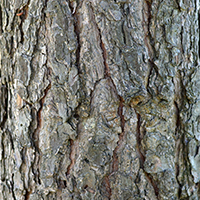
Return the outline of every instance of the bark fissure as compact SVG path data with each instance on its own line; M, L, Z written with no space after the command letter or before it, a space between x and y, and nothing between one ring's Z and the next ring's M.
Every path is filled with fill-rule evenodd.
M105 78L108 77L110 77L111 79L109 67L106 60L107 60L107 52L104 44L102 38L102 36L99 29L100 40L101 42L100 41L100 46L102 50L103 60L104 60L105 72Z
M150 78L152 74L153 71L152 71L154 68L155 72L162 82L163 82L163 78L162 77L159 73L159 70L157 66L154 61L156 58L155 42L150 30L151 21L152 17L151 13L152 5L152 0L144 0L143 3L143 9L142 13L143 23L144 39L145 46L147 47L148 55L149 57L148 62L148 66L150 67L147 79L146 88L150 95L152 96L151 91L149 88Z
M137 117L137 122L136 139L137 143L136 148L140 162L140 167L143 171L145 175L145 176L149 182L152 186L154 190L156 196L158 200L160 200L159 193L159 189L157 185L155 180L153 178L151 174L145 171L145 169L144 165L146 157L143 148L142 150L142 145L141 143L142 141L140 129L141 127L141 117L139 113L135 110Z
M198 10L198 30L199 34L197 35L199 35L198 42L198 55L200 59L200 10Z
M75 163L75 152L76 154L75 149L74 141L71 139L69 140L70 144L70 147L71 151L69 157L71 161L71 162L67 169L66 176L68 176L69 175L71 170L73 167Z
M177 5L177 8L180 12L181 10L181 6L180 8L179 0L175 0L175 1Z
M13 151L14 149L14 144L12 134L10 131L10 130L7 129L7 130L9 134L10 141L12 149Z
M5 127L6 122L8 118L8 102L9 104L8 99L8 87L7 80L5 84L6 85L1 86L1 92L2 96L1 99L3 103L4 108L2 109L4 109L3 118L1 121L0 126L1 129L3 130Z
M77 68L79 75L81 72L79 67L80 63L80 53L81 49L80 36L80 23L78 10L79 8L82 4L83 2L78 5L80 6L75 7L73 6L75 6L73 2L70 1L69 4L70 10L71 8L72 17L74 18L73 23L74 21L73 25L74 23L74 31L77 38L77 42L76 55L76 60L75 65Z
M108 175L104 177L101 184L102 187L100 191L102 194L104 196L108 198L108 200L111 200L112 192L110 184L109 175Z
M181 30L180 35L181 46L180 51L181 49L181 55L185 55L184 54L184 47L183 42L184 44L183 37L183 26L181 26ZM182 56L181 62L184 58L183 56Z
M3 21L2 16L2 8L0 4L0 34L4 33L3 32L3 26L2 19Z
M28 0L28 1L22 8L18 9L16 14L18 17L19 15L23 23L26 18L27 20L29 8L30 0Z
M122 132L120 133L118 143L117 141L117 146L115 148L113 152L113 159L112 168L112 172L118 171L118 164L119 166L118 155L120 150L123 145L123 141L124 141L126 136L125 133L124 128L125 130L125 120L123 112L124 102L123 98L121 97L120 96L120 101L118 111L118 113L120 117L121 127Z
M152 16L151 15L151 10L152 0L144 0L143 5L143 10L142 14L143 18L143 24L144 38L144 42L147 48L150 61L153 62L155 58L155 51L154 44L154 40L150 32L150 24Z
M174 102L176 114L176 124L175 135L177 139L176 140L176 155L175 168L176 180L179 186L177 194L179 199L181 197L182 189L182 185L179 179L180 171L179 161L181 149L181 143L183 142L181 138L180 137L179 133L180 127L180 111L178 105L178 104L175 100Z
M2 168L3 170L1 172L2 176L1 174L1 181L4 182L5 180L6 167L5 162L5 149L4 145L5 137L5 133L3 130L1 137L1 152L2 162L1 160L2 164Z
M21 21L19 25L19 28L21 35L20 43L23 44L24 40L24 39L23 24L25 20L26 20L28 16L28 12L29 8L30 0L28 0L27 4L22 7L23 8L18 9L17 13L16 14L19 18L20 16Z
M37 122L37 126L31 136L31 140L33 144L35 151L34 159L32 167L32 171L34 175L35 182L41 184L40 177L40 168L41 156L41 151L39 145L39 136L42 126L43 119L42 118L42 112L46 96L47 96L48 92L51 88L51 77L52 69L46 65L48 65L48 50L47 41L46 44L47 48L46 58L47 56L46 61L43 65L44 68L46 66L47 73L46 71L47 77L47 81L48 79L49 83L45 89L44 88L44 93L42 98L39 101L40 107L37 112L36 114ZM46 23L46 19L45 8L46 10L48 0L46 0L43 7L42 11L42 18L40 23L40 27L37 29L37 33L39 33L42 23ZM34 54L37 48L38 44L38 35L37 38L36 44L34 47L33 54ZM30 196L32 189L30 188L28 188L27 192L27 196Z
M84 187L84 189L93 194L95 194L95 190L91 188L87 185Z
M185 178L185 175L188 179L189 173L193 178L191 171L190 160L188 157L189 153L188 150L188 146L189 145L185 144L186 140L186 133L185 128L183 124L183 120L181 117L181 112L182 114L184 107L185 109L186 101L189 105L189 101L187 97L186 89L183 83L183 79L181 75L181 71L179 70L178 69L177 77L173 79L173 82L175 86L175 95L174 104L176 120L175 133L175 168L176 180L178 184L179 187L177 193L177 197L181 198L183 190ZM186 175L182 172L186 169L187 169L188 173L187 175ZM182 49L183 46L179 47Z
M150 88L149 89L150 79L153 71L153 67L151 65L149 71L149 72L147 76L147 78L146 89L151 96L152 96Z
M45 100L46 97L48 92L51 88L51 81L49 81L49 85L47 87L44 91L44 95L39 102L40 103L40 107L38 111L37 112L37 127L33 134L32 135L32 141L34 141L35 155L34 159L33 172L35 176L34 178L35 178L36 183L37 183L41 184L40 177L40 167L41 151L39 145L39 136L42 126L42 121L43 123L42 116L42 112Z
M97 30L98 30L99 37L100 49L101 47L103 61L104 67L104 78L110 77L108 78L112 79L110 74L110 70L107 62L107 53L102 37L101 29L99 27L95 19L94 9L92 5L92 3L90 3L92 11L91 13L92 15L92 19L95 25Z
M34 73L32 73L33 69L33 65L32 64L35 57L34 55L37 53L38 49L39 40L40 32L42 25L45 24L45 29L46 27L46 15L45 11L47 7L48 0L45 0L43 7L41 11L41 17L39 25L38 29L37 27L36 30L35 37L36 41L34 45L33 43L33 49L30 62L30 66L32 69L31 68L31 73L28 85L30 85L30 83L34 78ZM42 66L46 66L48 57L48 46L47 48L48 41L46 41L47 56L46 63ZM29 3L31 2L28 2L26 6L27 7L27 11L28 11Z
M12 196L14 200L18 200L17 199L15 195L14 186L14 174L12 174L12 180L10 184L11 186Z
M83 2L78 5L78 6L72 2L70 0L69 5L70 10L71 8L71 14L73 18L74 32L76 36L77 40L76 57L75 66L77 67L78 73L76 76L81 73L79 65L80 65L80 53L81 49L80 36L80 22L78 10L81 6ZM70 153L69 158L71 162L67 168L66 175L66 176L70 175L71 171L75 164L76 160L75 155L76 157L76 151L78 144L78 138L77 136L76 140L69 139L70 147ZM77 109L80 105L80 104L75 108ZM65 184L65 188L66 187L66 183L65 182L64 186ZM78 129L77 130L78 132Z
M112 194L112 190L110 184L110 177L114 172L118 171L119 163L118 155L123 147L124 142L126 137L125 130L125 120L123 112L124 104L124 99L118 94L116 85L115 84L111 76L109 66L107 62L107 51L104 44L102 36L101 30L98 25L95 19L94 9L91 3L92 13L92 18L97 30L98 30L99 38L99 43L102 53L103 62L104 66L104 78L106 78L109 80L111 88L113 89L115 93L118 97L119 101L118 114L120 118L121 130L122 131L119 135L119 139L115 148L113 151L111 170L110 174L105 177L104 176L103 184L106 190L106 196L109 198L107 199L111 199Z
M30 191L26 190L25 196L25 200L29 200L30 198L30 194L31 196L32 191Z
M21 35L20 43L23 44L24 40L24 36L23 27L23 22L22 19L19 25L19 28Z

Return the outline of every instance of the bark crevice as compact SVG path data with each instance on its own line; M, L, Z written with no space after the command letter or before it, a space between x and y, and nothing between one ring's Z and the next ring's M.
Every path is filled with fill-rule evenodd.
M8 118L8 102L9 104L8 99L8 91L9 93L8 88L8 84L6 80L5 85L2 85L1 88L1 96L2 94L1 99L1 100L3 107L4 105L3 110L4 108L3 119L0 119L1 120L0 127L2 130L5 128L5 125Z
M21 33L21 38L20 43L23 44L24 40L24 39L23 24L26 19L27 19L28 15L30 0L28 0L27 4L22 7L23 8L18 9L16 14L19 18L20 16L21 21L19 25L19 29Z
M143 171L145 175L145 176L149 182L152 186L154 190L156 196L158 200L160 200L159 193L159 189L156 182L153 178L151 174L145 171L145 169L144 165L146 157L145 154L144 150L142 148L142 143L141 145L142 140L141 131L140 133L141 125L141 115L135 110L137 117L137 122L136 137L137 145L136 143L136 148L140 162L140 167Z
M34 141L35 155L34 161L33 172L35 176L35 182L41 184L40 177L40 167L41 151L39 145L39 136L42 126L43 121L42 118L42 112L45 100L46 97L48 92L51 88L51 82L50 80L49 84L44 91L44 95L39 102L40 103L40 107L38 111L37 112L37 127L36 129L32 135L32 140Z
M0 36L3 32L3 26L2 19L3 21L2 16L2 8L0 4Z
M71 161L71 162L67 169L66 176L68 176L69 175L71 170L73 167L75 163L75 151L74 140L70 139L69 141L70 143L70 147L71 151L69 157Z
M11 187L12 196L14 200L18 200L17 199L15 195L14 186L14 174L12 174L12 179L10 183Z
M80 34L80 23L78 10L81 6L83 2L78 5L78 6L74 4L75 3L70 1L69 3L69 7L71 10L71 14L74 20L73 21L74 26L74 30L77 40L76 56L76 60L75 64L76 68L77 66L78 74L81 74L80 67L79 68L80 62L80 53L81 49Z
M200 59L200 8L198 11L198 37L199 35L198 42L198 55Z
M108 77L112 79L110 74L110 70L107 62L107 53L102 37L101 29L99 27L95 19L94 9L92 5L92 3L90 3L92 11L91 13L92 15L92 19L95 25L97 30L98 30L99 38L100 42L98 43L100 43L100 47L102 51L102 55L104 66L104 78L107 78Z
M112 169L112 173L116 171L118 171L119 162L118 159L118 154L119 154L122 147L123 147L123 143L125 139L126 136L125 131L125 120L123 112L124 105L124 101L122 97L120 97L120 100L118 109L118 113L120 117L121 127L122 132L119 135L119 139L117 143L117 145L114 150L113 153L113 158Z

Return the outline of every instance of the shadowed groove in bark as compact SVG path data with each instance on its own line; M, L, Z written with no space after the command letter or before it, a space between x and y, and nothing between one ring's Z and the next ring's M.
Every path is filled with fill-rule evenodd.
M7 81L4 82L6 83L1 86L1 90L0 92L1 96L0 98L2 98L1 101L2 101L4 106L4 110L3 119L1 119L0 127L2 130L6 127L4 127L6 122L8 118L8 86Z
M10 184L11 186L12 196L14 200L17 200L15 195L14 188L14 172L12 175L12 180ZM27 200L26 198L25 200Z
M103 42L101 34L100 35L100 42L101 40L100 46L102 50L104 62L105 70L105 77L110 77L110 72L109 67L106 61L107 57L107 54L104 43ZM100 33L100 30L99 31Z
M5 84L1 85L1 90L0 92L1 96L0 96L2 104L4 107L3 119L1 119L0 128L1 132L2 130L1 139L1 161L2 165L1 172L1 181L6 183L6 152L5 148L6 136L7 135L6 131L10 131L6 128L6 123L8 119L9 108L8 105L9 105L8 98L8 91L9 93L8 84L8 80L5 79ZM11 185L11 190L13 198L15 197L14 193L14 189L12 184L13 182L13 173L12 175L12 182L10 183ZM10 139L11 141L11 138Z
M177 139L176 140L176 151L175 164L175 168L176 180L179 186L177 196L178 194L178 198L182 197L181 196L182 190L182 185L179 179L180 171L179 161L181 149L182 144L183 140L179 134L180 134L180 111L178 105L179 104L175 101L174 101L176 116L176 126L175 135Z
M153 0L144 0L143 3L143 8L142 15L143 21L144 41L145 45L147 48L149 57L148 62L149 67L150 65L150 71L148 75L147 88L148 93L149 91L149 87L148 89L149 84L149 80L152 73L153 68L154 69L157 75L162 79L162 78L159 74L158 68L157 67L154 62L156 54L154 44L154 40L150 32L150 25L152 16L151 15L151 8ZM140 132L141 122L141 117L139 113L135 111L136 112L138 121L137 122L137 128L136 132L137 144L136 148L139 156L140 162L140 167L142 168L147 179L150 183L154 189L155 194L158 200L160 199L159 194L159 189L151 174L146 172L144 168L144 163L146 158L144 154L144 152L142 152L141 145L141 136Z
M5 150L4 143L5 137L5 133L3 130L1 137L2 138L1 141L1 157L4 158L5 158ZM3 170L1 170L5 173L6 172L5 163L5 159L2 159L2 163L3 167L2 166ZM1 181L4 182L5 180L5 175L2 175L1 177Z
M200 10L198 10L198 26L199 32L198 36L199 34L198 47L198 55L200 59Z
M94 190L87 185L84 187L84 189L93 194L95 194L95 190Z
M34 120L36 118L37 123L37 127L35 128L34 132L30 132L30 136L32 145L35 150L33 163L32 166L32 171L34 175L34 178L35 182L41 184L40 177L40 167L41 151L39 145L39 136L42 126L42 121L43 123L42 116L42 112L46 96L47 96L48 92L51 88L51 75L52 71L51 68L47 67L48 57L48 47L47 49L47 57L46 61L43 65L43 67L46 67L47 72L46 72L49 83L45 89L44 88L44 93L42 98L39 101L40 107L37 112L36 110L34 113L34 108L31 108L31 114ZM48 0L46 0L44 3L43 9L41 11L42 17L39 28L37 30L36 44L34 47L32 55L36 52L38 45L38 37L40 29L42 25L42 23L45 23L45 16L46 18L45 12L45 8L46 10ZM26 189L26 191L25 198L29 199L29 197L32 192L32 188L30 187ZM27 13L28 11L28 6L30 2L29 0L28 3L26 5ZM32 124L31 122L29 130L30 129L32 128ZM27 105L31 106L33 105L29 104Z
M82 4L83 2L79 4L75 9L72 1L69 2L69 7L71 10L71 14L74 19L73 22L74 20L73 26L74 24L74 31L77 38L76 58L75 66L77 67L78 73L78 74L82 73L80 71L79 65L80 61L80 52L81 48L80 39L80 23L78 9ZM76 150L78 145L78 139L77 137L76 139L77 141L75 141L71 139L69 139L70 147L70 153L69 157L71 162L67 168L67 171L65 172L66 176L70 175L71 169L74 167L76 159L75 161ZM66 182L64 182L64 187L66 187Z
M33 46L32 56L30 57L32 57L30 63L30 67L32 67L32 63L36 53L37 53L38 49L39 40L40 30L43 24L45 24L45 29L46 27L46 15L45 11L47 7L48 0L45 0L44 5L41 11L41 17L40 21L39 25L40 24L38 28L37 28L35 33L36 37L35 36L36 41L34 45ZM29 85L30 83L34 78L33 77L33 75L34 73L31 73L30 79L29 81ZM47 56L46 63L42 66L45 66L47 64L48 56L48 48L46 48L47 50ZM46 44L48 44L48 41L46 41ZM33 70L32 68L31 70Z
M23 24L25 20L26 18L27 20L29 7L30 1L31 0L28 0L27 4L22 7L23 8L18 9L17 14L16 14L21 20L20 24L19 25L19 29L21 34L21 38L20 43L22 43L23 45L24 39Z
M152 0L144 0L143 3L143 9L142 14L143 20L142 24L143 24L144 37L144 41L145 45L147 48L149 56L151 62L153 62L155 58L155 53L154 40L150 32L150 24L152 16L151 15L151 10Z
M0 5L0 34L4 33L3 32L3 28L2 25L3 27L2 18L2 7Z
M101 31L95 19L94 9L91 2L90 1L90 5L92 12L91 11L92 17L92 19L95 25L97 30L98 30L100 43L100 47L102 51L102 55L104 64L104 78L108 77L111 78L109 67L107 63L107 53L104 43L102 39L102 36Z
M71 9L72 17L74 18L73 22L74 20L74 31L77 38L77 43L76 56L76 60L75 65L77 68L79 74L81 73L80 70L79 66L80 64L80 52L81 48L80 39L80 24L79 15L78 11L77 11L80 6L82 5L83 1L75 8L74 7L73 2L70 1L69 4L69 8Z
M137 140L136 149L139 157L140 163L140 167L143 171L147 179L152 186L154 190L156 196L158 200L160 200L159 193L159 189L151 174L146 172L144 168L144 163L146 158L142 149L141 140L141 138L142 140L140 131L141 125L141 117L139 113L135 110L137 117L137 122L136 139Z
M69 157L71 161L71 162L67 169L66 176L70 174L70 171L73 167L75 163L75 149L74 142L71 138L69 141L70 143L70 147L71 151Z
M35 155L33 168L33 172L35 176L35 182L41 184L40 179L40 169L39 171L40 163L40 157L41 152L39 146L39 134L42 127L42 113L43 107L45 100L46 97L48 92L51 88L51 81L49 81L49 85L47 87L44 91L44 95L41 99L39 103L40 103L40 107L37 113L37 127L33 134L32 135L32 140L34 141Z
M186 178L189 183L189 177L190 175L193 179L194 181L194 178L191 171L191 165L189 157L188 158L189 152L188 145L184 128L181 121L180 112L178 105L176 101L174 101L176 112L177 119L176 120L176 127L175 134L176 138L175 155L175 170L176 180L178 184L179 188L178 187L177 195L179 199L182 199L182 190L184 190L184 184L186 180L185 180ZM196 146L196 151L194 157L196 157L198 153L199 149L199 146ZM186 173L182 171L185 170L189 173L185 174ZM181 160L183 164L180 164L180 160ZM189 195L186 197L189 198Z
M109 176L105 176L102 181L101 185L100 192L102 195L108 198L108 200L111 200L112 192L110 185L109 178Z
M16 15L19 16L20 16L22 22L24 22L25 19L27 19L28 15L29 6L30 2L30 0L28 0L28 1L23 7L18 9Z
M22 19L19 25L20 34L21 36L20 42L22 45L24 41L24 37L23 26L22 28L23 24L23 20ZM20 16L20 18L21 18L21 17Z
M25 195L25 200L29 200L30 198L30 196L32 192L32 190L28 191L27 189Z
M102 56L104 64L104 78L108 78L111 88L113 89L115 93L118 97L119 101L118 114L120 118L121 128L122 131L119 136L119 139L115 148L113 151L113 155L112 160L111 170L110 174L105 177L104 178L102 183L105 188L105 193L102 195L104 195L109 199L111 199L112 194L112 190L110 186L110 177L113 173L114 172L118 171L119 163L118 156L119 152L123 145L123 143L126 138L125 129L124 131L125 123L125 119L123 113L124 103L124 99L118 94L116 85L115 84L111 76L109 66L107 62L107 53L102 37L101 31L95 19L94 9L92 5L92 3L90 3L92 11L92 19L95 25L97 30L98 30L100 43L100 47L102 51Z
M125 133L124 129L125 127L125 119L123 113L124 101L122 97L120 97L119 107L118 109L118 113L120 117L121 125L121 129L122 131L120 135L119 134L119 139L117 143L117 145L114 150L113 152L113 156L112 171L113 172L117 171L118 169L119 162L118 161L118 153L120 152L118 152L123 144L123 140L124 141L126 136Z
M181 115L185 109L186 105L186 103L190 104L189 100L187 96L186 88L185 88L183 80L184 80L180 69L177 72L177 77L173 79L173 82L175 86L175 95L174 104L176 120L175 137L175 170L176 180L178 184L179 187L177 193L178 198L182 198L182 190L184 190L184 186L185 178L190 176L193 177L192 175L191 168L190 160L188 157L189 154L188 149L188 144L186 144L187 135L186 132L185 127L182 120ZM182 51L182 55L184 55L183 48L183 44L181 43L180 51ZM187 175L182 171L186 170L186 168L188 172ZM181 29L181 34L183 34L183 32Z
M148 65L150 69L149 70L146 86L146 88L149 94L152 96L152 94L149 88L149 81L152 74L153 70L155 70L155 72L159 78L163 81L163 79L161 75L159 74L159 70L157 66L154 61L156 58L155 42L154 39L151 34L150 30L150 26L152 17L151 12L151 8L153 0L144 0L143 3L143 9L142 14L143 22L142 22L144 34L144 41L145 45L147 48L148 53L149 57L148 61Z

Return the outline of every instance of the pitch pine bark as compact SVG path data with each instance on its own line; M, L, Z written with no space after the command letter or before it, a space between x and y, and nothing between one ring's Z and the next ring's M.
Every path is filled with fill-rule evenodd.
M147 199L156 200L200 199L200 154L199 150L200 138L200 73L199 62L200 50L199 29L200 25L199 0L38 0L0 0L0 7L0 192L0 199L5 200L71 199L96 200L142 200Z

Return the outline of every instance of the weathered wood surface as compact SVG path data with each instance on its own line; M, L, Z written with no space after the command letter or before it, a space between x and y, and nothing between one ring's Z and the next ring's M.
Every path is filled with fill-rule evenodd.
M18 200L59 199L131 200L156 199L160 200L199 199L200 195L199 187L200 175L200 80L199 57L199 0L42 0L0 0L0 151L0 199Z

